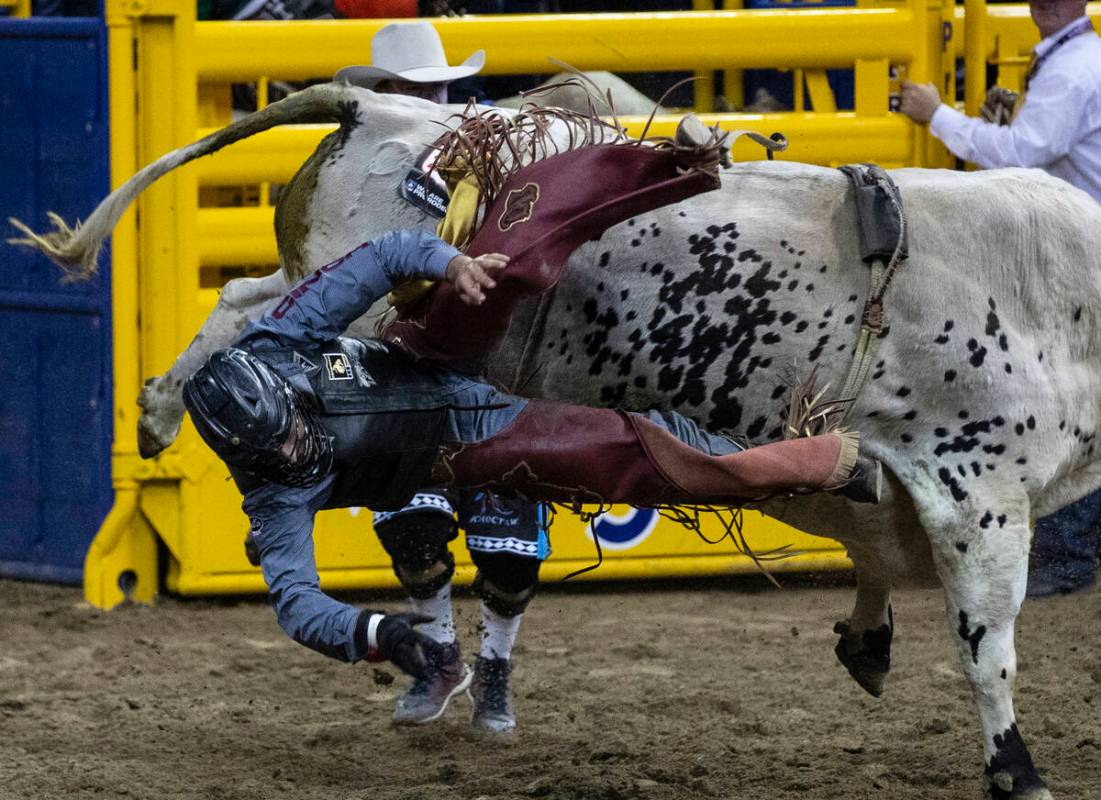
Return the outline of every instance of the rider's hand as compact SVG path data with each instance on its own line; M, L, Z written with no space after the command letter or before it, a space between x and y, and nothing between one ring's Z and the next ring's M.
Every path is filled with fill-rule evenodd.
M373 637L369 634L369 643L379 656L391 662L407 674L419 679L424 678L429 655L442 648L439 643L414 629L415 625L431 621L432 617L414 613L382 614L373 631Z
M479 305L485 301L485 290L494 288L496 283L488 272L502 269L509 263L509 256L497 253L489 253L473 258L460 254L454 257L447 265L445 278L455 286L461 299L468 304Z

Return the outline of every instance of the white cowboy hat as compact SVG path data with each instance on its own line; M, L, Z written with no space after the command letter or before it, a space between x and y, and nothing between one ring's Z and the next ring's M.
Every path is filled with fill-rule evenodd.
M470 55L460 66L448 66L439 35L430 23L423 22L392 23L378 30L371 42L371 65L346 66L335 74L333 80L371 89L384 80L402 80L414 83L446 83L478 73L485 65L485 50L479 50Z

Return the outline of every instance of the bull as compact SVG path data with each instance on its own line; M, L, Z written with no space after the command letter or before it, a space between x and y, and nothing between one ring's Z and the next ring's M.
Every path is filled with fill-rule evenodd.
M883 503L870 508L825 495L774 501L767 512L810 533L837 539L849 550L858 583L853 613L838 625L837 655L863 689L879 696L890 665L892 586L911 584L943 586L948 627L979 708L989 795L1000 800L1050 799L1019 731L1012 703L1016 668L1014 624L1025 594L1031 522L1101 487L1101 453L1097 446L1101 391L1101 207L1079 190L1036 171L1012 169L974 174L904 168L892 173L905 203L911 253L889 292L876 362L850 413L867 449L890 470ZM574 252L564 277L551 293L522 307L489 365L490 377L527 395L582 404L678 410L708 428L734 430L759 443L782 436L779 410L790 365L816 369L823 380L841 386L852 356L870 280L858 252L856 211L840 172L803 164L756 162L725 169L720 190L628 220ZM286 187L275 216L282 270L266 278L232 280L194 342L167 373L142 391L142 449L151 456L174 440L183 413L178 386L207 356L281 296L289 284L386 229L433 226L435 220L398 197L397 184L455 109L344 86L326 85L308 89L154 162L106 199L82 227L27 239L78 271L92 269L100 244L131 200L157 178L183 163L276 124L329 119L339 123Z

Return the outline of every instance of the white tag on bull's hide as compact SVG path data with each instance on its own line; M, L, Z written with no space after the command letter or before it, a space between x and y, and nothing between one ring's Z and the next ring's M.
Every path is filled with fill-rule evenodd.
M406 201L425 212L437 218L443 218L446 214L449 202L449 193L445 183L438 173L432 169L440 151L430 146L418 159L414 168L405 176L400 187L400 194Z

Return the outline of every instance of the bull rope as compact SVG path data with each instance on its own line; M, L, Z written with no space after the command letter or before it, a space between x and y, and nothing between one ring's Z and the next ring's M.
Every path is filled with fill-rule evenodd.
M871 289L862 313L861 327L851 364L840 394L841 402L848 403L840 421L847 420L855 407L855 402L863 388L878 349L878 342L884 327L885 317L884 297L896 274L898 268L905 259L905 248L907 228L907 219L901 204L892 192L885 192L897 214L899 222L899 235L891 259L885 268L883 261L878 259L873 262L871 270Z

